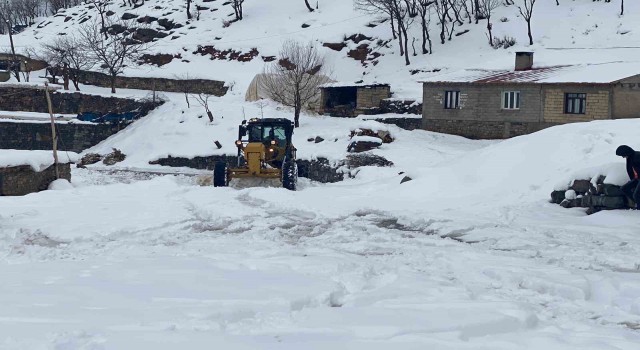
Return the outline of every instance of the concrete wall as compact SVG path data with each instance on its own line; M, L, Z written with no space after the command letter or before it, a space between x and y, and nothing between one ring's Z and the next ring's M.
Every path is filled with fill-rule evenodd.
M56 179L54 165L40 172L36 172L29 166L18 166L14 167L0 168L0 196L19 196L48 189L50 183ZM70 164L58 164L61 178L71 181L71 175Z
M552 123L565 123L589 121L593 120L610 119L611 117L610 99L612 96L610 85L570 85L543 85L544 95L544 121ZM586 114L565 114L565 93L586 93L587 97L586 104Z
M615 85L613 89L613 99L612 114L614 118L640 118L640 75L637 75L623 80L618 84Z
M30 123L12 122L0 122L0 149L37 150L49 150L52 148L51 131L50 123L46 122ZM80 152L95 145L121 130L124 126L108 124L80 124L66 123L56 125L59 135L58 148L63 151L67 151Z
M190 93L202 93L217 96L223 96L227 93L228 87L225 87L225 82L221 81L198 79L191 79L187 80L160 78L124 77L116 77L116 88L122 88L176 92L183 92L186 86ZM82 71L79 73L80 81L85 84L103 87L111 87L111 77L104 73L88 71Z

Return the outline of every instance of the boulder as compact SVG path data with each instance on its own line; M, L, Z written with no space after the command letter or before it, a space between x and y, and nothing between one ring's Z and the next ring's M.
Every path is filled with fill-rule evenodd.
M556 204L560 204L565 198L565 191L553 191L551 194L551 202Z
M576 206L576 204L575 206L577 200L570 200L564 199L560 204L562 207L567 208L572 208Z
M593 191L591 190L593 187L590 180L575 180L570 188L571 189L572 189L577 193L581 194L585 194L591 192L596 192L594 187Z
M124 13L121 18L123 19L121 20L129 20L134 19L138 17L138 15L130 13Z
M617 196L624 196L624 194L621 189L620 186L609 184L604 184L603 186L602 184L603 190L603 194L614 197Z
M408 176L404 176L400 183L401 184L402 184L406 182L414 180L410 177Z
M171 29L175 28L175 23L171 20L164 18L162 18L157 20L158 24L163 27L167 30L171 30Z
M147 28L138 28L134 34L132 38L139 41L146 43L154 41L156 39L164 38L164 37L168 36L168 34L157 31L153 29Z
M103 164L110 166L122 161L126 160L126 155L124 154L119 150L114 148L112 152L106 155L103 160Z
M88 153L82 157L80 162L78 165L79 167L83 167L87 165L94 164L99 162L102 160L102 156L100 154L94 153Z
M358 153L372 150L377 148L382 145L382 140L378 139L380 138L365 136L356 136L352 138L352 139L347 149L348 152L353 152Z
M322 137L316 136L314 140L315 143L319 143L325 140Z

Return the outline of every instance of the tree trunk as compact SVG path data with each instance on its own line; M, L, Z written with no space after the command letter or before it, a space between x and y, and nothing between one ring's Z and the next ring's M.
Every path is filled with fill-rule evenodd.
M530 18L527 22L528 29L529 45L533 45L533 40L531 30L531 20Z
M403 37L404 42L405 60L405 65L410 65L409 53L408 48L408 34L406 28L403 26L402 30L404 38Z
M394 40L397 39L396 31L395 27L394 18L393 16L390 16L390 20L391 24L393 38Z
M475 6L475 24L477 24L479 23L480 11L479 0L474 0Z
M309 11L310 12L314 12L314 10L310 5L308 1L309 0L305 0L305 4L306 6Z
M214 117L211 111L209 110L206 111L208 117L211 123L212 122L214 121Z
M403 39L403 35L401 27L400 29L400 24L398 24L398 42L400 49L400 55L403 56L404 54Z
M78 78L77 77L73 77L72 80L74 87L76 91L80 91Z
M422 36L422 52L423 54L427 54L428 52L426 48L427 39L428 29L425 17L425 13L421 15Z
M12 62L10 65L10 67L14 65L16 61L15 55L15 50L13 38L12 33L12 27L13 27L11 23L7 21L8 32L9 36L11 49L12 53ZM18 68L14 67L14 68L13 72L18 82L21 82L19 72L20 68L20 64L18 61Z
M487 27L489 38L489 45L493 47L493 42L492 29L492 25L490 21L490 16L487 16Z
M298 106L297 105L294 109L294 127L296 128L300 127L299 120L300 115L301 111L301 108Z
M111 93L116 93L116 75L112 74L111 77Z
M188 19L192 19L192 16L190 11L191 1L193 0L187 0L187 9L186 7L187 17Z
M64 90L69 90L69 71L68 64L64 63L63 66L63 86Z
M621 16L624 15L624 0L621 0L621 12L620 14Z

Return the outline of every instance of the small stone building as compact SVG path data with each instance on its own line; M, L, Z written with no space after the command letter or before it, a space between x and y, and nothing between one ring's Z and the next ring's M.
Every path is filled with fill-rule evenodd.
M549 127L561 124L596 120L640 117L640 65L629 63L582 64L540 67L533 67L533 52L517 52L515 70L472 69L437 75L423 81L423 128L427 130L458 135L475 139L500 139L531 133Z
M390 85L386 84L365 84L332 83L320 86L321 94L321 102L317 113L340 117L355 117L361 114L375 114L379 112L382 100L391 97Z
M23 72L30 71L28 72L41 70L47 68L48 64L47 62L40 60L33 59L19 54L14 55L10 53L0 53L0 69L5 70L9 70L15 66L19 65L19 70Z

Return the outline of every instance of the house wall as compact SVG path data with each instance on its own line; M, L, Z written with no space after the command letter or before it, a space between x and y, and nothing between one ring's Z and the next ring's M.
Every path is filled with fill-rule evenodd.
M618 84L613 87L613 103L612 114L613 118L640 118L640 75L637 75L623 80Z
M475 84L453 83L425 83L423 93L423 128L427 130L458 135L470 138L506 138L533 132L549 126L542 120L542 89L540 85L532 84ZM520 91L521 95L520 110L508 110L502 109L502 95L503 91ZM444 109L444 91L460 91L460 109Z
M48 185L56 179L55 173L55 169L53 165L42 171L38 172L34 171L29 165L12 167L0 168L0 196L20 196L48 189ZM60 173L60 178L65 179L70 181L71 177L71 171L70 164L58 164L58 168Z
M390 86L377 86L375 87L362 87L357 89L357 109L360 110L362 109L379 108L382 100L386 99L390 97Z
M563 85L543 85L544 99L543 122L563 124L561 123L581 122L594 120L611 119L611 104L610 99L612 96L612 88L608 85L575 85L565 84ZM565 93L587 93L586 114L565 114Z

